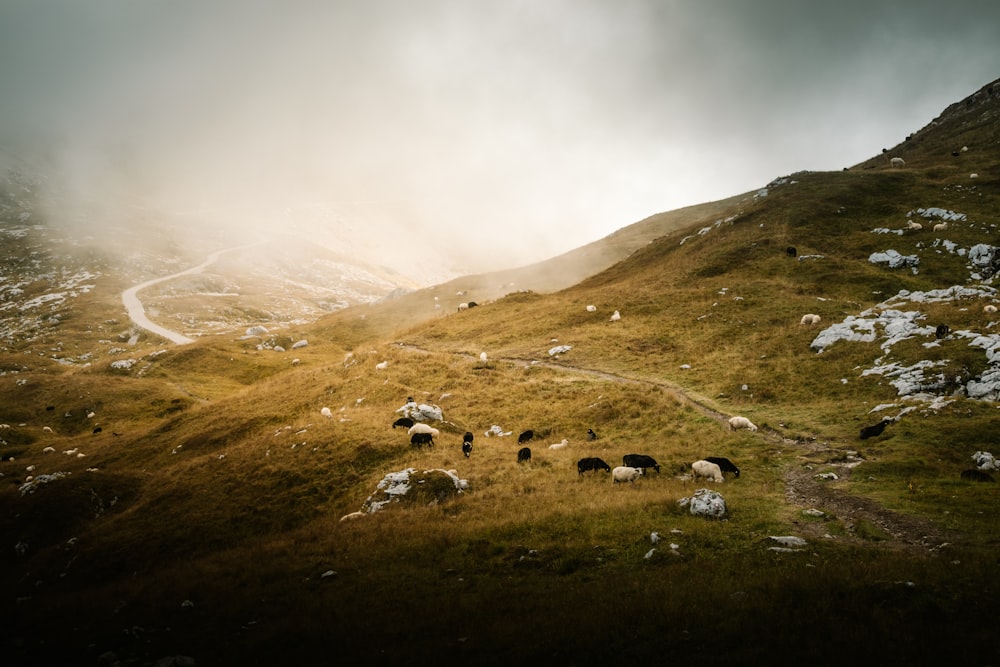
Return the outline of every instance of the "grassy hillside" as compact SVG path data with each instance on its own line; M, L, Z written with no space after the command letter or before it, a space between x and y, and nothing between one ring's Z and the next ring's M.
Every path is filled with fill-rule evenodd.
M98 355L89 366L68 366L10 349L1 358L0 530L5 655L24 665L43 655L62 664L148 664L179 655L203 664L327 664L347 660L504 665L547 660L567 664L694 660L701 664L759 663L788 655L810 664L862 662L995 664L1000 657L989 621L997 612L998 485L962 479L975 451L996 449L997 402L969 399L961 390L992 367L986 354L963 333L995 334L990 279L973 278L968 249L995 242L1000 203L1000 95L983 89L889 152L906 158L906 168L890 170L884 155L842 172L792 174L760 192L644 221L591 274L532 269L552 279L528 290L512 275L474 276L371 306L355 307L277 334L282 344L306 338L309 346L284 353L257 346L258 340L219 335L182 347L146 346L130 368ZM941 340L924 331L897 342L839 341L818 352L812 345L821 330L897 301L921 324L947 323L953 333ZM416 448L392 423L409 397L444 411L434 447ZM577 474L577 459L596 455L614 467L632 451L653 455L662 466L631 484L613 484L607 472ZM413 469L411 493L354 521L340 518L366 507L387 474ZM935 389L900 397L890 370L932 361ZM743 470L722 483L691 480L689 463L709 455L729 457ZM694 516L678 502L706 486L722 493L729 512L723 520ZM957 286L981 289L975 296L911 303L897 295ZM965 215L940 233L913 211L935 207ZM917 268L889 269L868 259L890 249L920 258ZM517 463L518 432L533 429L531 463ZM859 440L860 427L898 416L879 437ZM746 415L760 430L729 431L725 418ZM453 470L468 486L460 492L437 470ZM805 545L785 547L771 536L799 536ZM475 436L471 457L460 451L466 430ZM799 324L804 312L822 316L818 327ZM456 304L470 299L481 305L459 312Z

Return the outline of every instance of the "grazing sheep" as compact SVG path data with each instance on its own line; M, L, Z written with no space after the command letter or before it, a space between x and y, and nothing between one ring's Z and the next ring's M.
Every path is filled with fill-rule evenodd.
M481 353L479 357L481 363L486 364L488 361L488 356L486 352L481 352Z
M464 302L458 305L458 311L463 311L468 309L469 308L469 304Z
M388 365L388 361L383 361L377 364L376 363L375 369L379 370L383 370L387 369Z
M936 327L935 334L937 339L941 339L947 336L950 332L949 326L945 324L941 324Z
M705 461L717 464L723 473L730 472L734 474L737 479L740 475L740 469L731 461L727 458L723 457L705 457Z
M437 437L441 434L439 430L428 425L427 424L418 422L409 428L407 432L411 436L417 433L426 433L432 435L432 437Z
M398 427L411 428L416 422L412 418L406 417L402 417L393 422L392 427L394 429Z
M518 457L517 459L518 463L529 462L531 461L532 455L531 449L527 447L522 447L518 452Z
M894 157L890 159L890 167L895 168L901 168L905 166L905 162L902 158L898 157Z
M961 478L968 481L987 482L994 482L994 478L987 472L977 469L967 469L961 472Z
M642 470L644 474L648 468L653 468L658 474L660 471L660 466L653 457L647 455L634 453L632 454L627 454L623 456L623 465L629 467L638 468Z
M922 230L922 224L911 220L907 221L907 228L911 230L917 231Z
M610 321L615 322L613 321L618 321L621 319L621 315L619 311L617 310L616 309L610 317Z
M465 442L472 443L474 439L474 435L471 431L466 431L463 436L463 442Z
M946 231L948 228L948 222L942 222L934 225L932 229L935 232L942 231Z
M561 442L557 443L553 443L548 446L548 449L553 450L558 450L566 448L568 445L568 439L564 438Z
M889 418L885 418L877 424L863 427L860 431L860 439L866 439L881 435L887 425L895 420Z
M471 302L468 302L468 308L470 308L470 309L478 306L478 303L473 301L469 301Z
M328 407L323 407L321 410L321 415L326 418L330 419L333 415L331 409Z
M419 447L423 445L433 446L433 434L424 432L417 432L412 434L410 440L411 446Z
M518 444L522 444L531 440L534 438L534 431L529 429L522 432L518 437Z
M812 325L819 324L821 320L820 316L816 314L806 314L801 317L800 321L800 325Z
M591 427L589 430L588 428L587 435L589 441L597 440L599 436L596 433Z
M724 482L724 478L720 467L718 464L704 460L694 461L691 466L695 477L704 477L712 480L716 482Z
M53 433L53 429L51 427L47 426L43 426L42 428L43 432L49 433Z
M986 304L983 309L984 313L991 314L997 313L997 306L996 306L992 304Z
M463 454L468 458L471 454L473 446L471 441L464 441L462 447Z
M591 471L605 470L610 472L611 470L610 466L600 458L596 457L588 457L579 460L577 464L579 476L584 474L584 472Z
M796 257L797 255L797 249L793 246L788 246L785 251L787 256L792 257Z
M586 308L587 312L596 312L596 310L597 310L595 305L587 305Z
M97 434L102 432L102 427L98 426L92 430L93 435L94 434Z
M627 466L620 466L612 469L612 477L613 483L623 483L627 482L632 483L644 473L641 469Z
M748 418L741 416L733 416L728 421L729 430L734 431L745 428L751 431L757 431L758 427L751 422Z

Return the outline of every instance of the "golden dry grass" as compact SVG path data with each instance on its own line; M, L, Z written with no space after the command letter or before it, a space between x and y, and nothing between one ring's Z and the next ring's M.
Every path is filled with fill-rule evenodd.
M996 663L1000 658L983 621L996 613L997 486L960 480L973 450L993 448L1000 419L993 404L957 398L939 411L920 407L873 440L858 441L858 428L879 420L872 407L900 400L885 378L860 376L883 352L873 345L839 343L818 355L808 347L817 330L798 324L803 312L817 312L826 324L863 311L903 289L924 290L964 283L969 275L962 256L927 251L933 236L872 234L876 227L899 228L916 206L961 209L975 224L955 225L947 237L966 248L982 240L999 204L993 187L1000 160L984 152L978 189L972 194L961 171L931 159L941 140L919 139L907 147L909 169L797 174L762 198L740 196L631 230L625 244L636 251L586 279L559 283L559 271L542 272L552 289L523 292L494 276L472 277L372 306L357 307L281 333L289 340L309 339L309 347L282 355L231 335L212 336L143 360L133 373L113 370L107 353L85 368L69 368L14 348L0 355L4 423L0 527L3 607L15 660L43 654L69 665L95 661L104 650L141 663L184 653L207 665L278 661L312 665L337 660L465 661L483 665L552 660L567 664L696 659L703 664L755 663L789 654L812 664L840 663L848 652L870 661ZM470 483L467 492L429 505L396 505L356 521L338 521L361 506L385 474L409 468L454 470ZM744 473L719 485L731 512L724 522L691 517L676 502L701 486L684 477L684 466L709 454L730 457ZM446 419L434 448L414 449L392 422L409 396L442 407ZM791 477L832 470L855 450L866 462L815 497L830 513L813 520L789 496ZM893 537L866 516L841 511L834 498L873 501L908 518L951 546ZM982 354L952 340L936 349L911 340L892 349L892 359L948 358L948 373L974 375L986 367ZM576 460L597 455L615 467L631 452L653 455L663 468L629 485L613 485L606 472L577 475ZM978 300L921 306L928 320L971 330L990 330ZM923 257L918 274L876 268L866 258L889 247ZM18 489L28 467L72 473L22 497ZM117 326L89 331L78 322L62 331L66 346L82 349ZM784 554L767 549L772 534L808 534L804 552ZM527 428L536 431L531 464L518 464L516 435ZM721 419L734 413L749 416L762 430L729 432ZM476 434L471 458L459 448L466 429ZM784 255L787 245L823 258L799 260ZM164 347L143 337L136 357ZM472 298L482 305L458 313L457 303ZM547 351L557 344L573 348L553 359ZM654 530L664 538L648 560ZM513 435L486 437L493 424ZM566 450L546 447L566 437Z

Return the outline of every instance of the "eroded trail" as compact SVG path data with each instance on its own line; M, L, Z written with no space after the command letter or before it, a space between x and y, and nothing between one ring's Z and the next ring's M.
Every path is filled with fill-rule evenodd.
M863 460L854 457L856 452L816 439L790 438L773 429L761 428L755 435L773 445L796 451L800 464L790 466L785 474L786 498L789 503L803 509L817 509L841 521L848 528L849 536L837 536L837 540L864 542L853 533L859 522L866 521L882 530L887 538L879 543L919 551L934 551L946 542L956 541L957 536L951 536L928 520L895 512L870 499L853 495L815 476L814 466L824 464L837 466L837 475L842 480L850 478L856 468L863 465ZM730 416L712 407L712 400L666 380L628 377L604 371L551 362L514 358L502 358L497 360L525 367L540 366L562 372L580 374L615 382L632 383L660 389L718 422L723 429ZM811 539L827 539L825 522L803 518L797 525L798 530ZM442 354L475 360L473 356L462 353L437 352L399 342L400 349L429 354Z

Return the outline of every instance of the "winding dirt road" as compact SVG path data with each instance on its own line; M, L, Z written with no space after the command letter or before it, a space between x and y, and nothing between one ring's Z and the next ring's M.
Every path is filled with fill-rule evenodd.
M166 276L150 280L127 289L122 294L122 300L130 319L139 327L179 345L190 344L195 340L180 333L161 326L151 321L146 314L145 310L138 296L138 292L153 285L183 276L200 272L218 260L220 256L226 253L258 245L264 241L258 241L253 243L220 250L209 255L204 262L188 269Z

